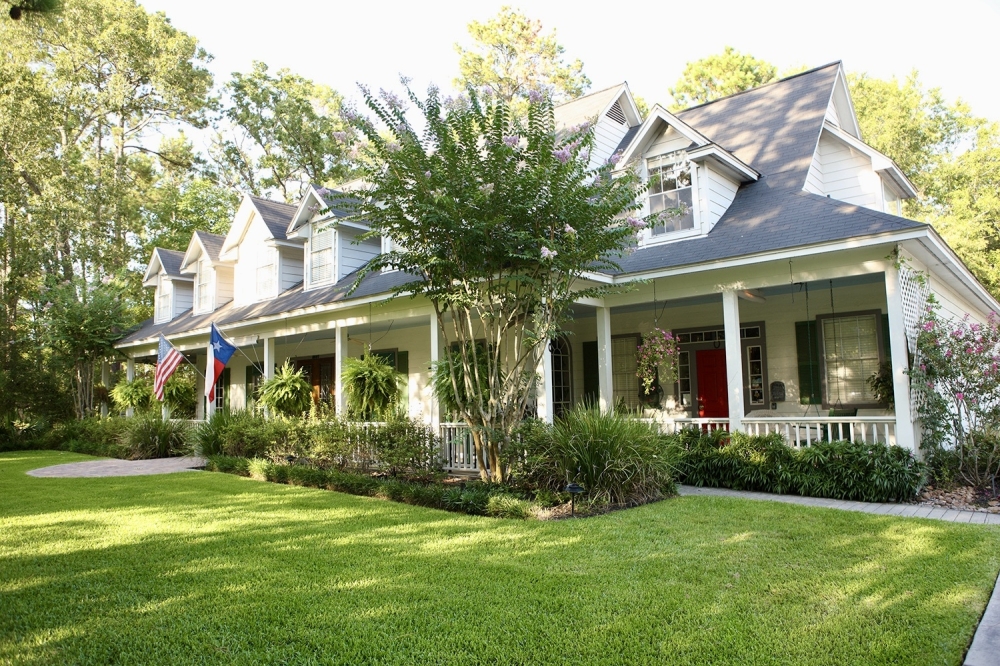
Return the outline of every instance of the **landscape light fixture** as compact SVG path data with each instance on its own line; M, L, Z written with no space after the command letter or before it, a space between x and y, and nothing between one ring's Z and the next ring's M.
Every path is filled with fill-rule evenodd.
M584 487L574 482L566 485L565 491L571 494L571 517L575 517L575 497L585 491Z

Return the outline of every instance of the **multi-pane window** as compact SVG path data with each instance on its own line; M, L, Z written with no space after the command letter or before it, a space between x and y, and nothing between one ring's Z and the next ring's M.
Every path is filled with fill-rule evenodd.
M762 348L759 344L746 347L749 388L749 401L751 405L761 405L765 404L764 388L763 359Z
M636 353L638 344L638 336L630 336L626 337L613 338L611 342L612 350L612 378L613 400L615 406L635 410L639 409L639 381L637 375Z
M549 347L551 355L552 371L553 416L561 417L572 408L571 387L571 361L569 344L565 338L559 337L551 341Z
M678 365L677 369L678 381L678 405L681 407L690 407L691 403L691 383L690 352L686 351L681 351L678 355Z
M259 250L256 272L256 280L257 294L258 298L266 298L274 295L275 289L275 251L271 248L266 247Z
M334 255L333 251L334 241L334 230L332 225L318 227L314 226L311 233L310 244L310 284L317 284L330 280L333 275Z
M647 160L650 215L661 213L655 220L651 228L653 236L694 228L694 222L691 166L682 150Z
M199 264L197 272L197 282L196 286L198 307L199 311L205 311L210 308L211 296L209 282L210 278L211 264L208 260L201 260Z
M161 281L157 296L157 302L156 306L157 312L157 320L161 322L170 320L171 316L171 304L170 283L167 281Z
M826 395L828 405L843 406L873 404L878 402L872 392L867 379L879 370L880 354L878 340L879 315L872 313L822 319L822 338L825 367Z

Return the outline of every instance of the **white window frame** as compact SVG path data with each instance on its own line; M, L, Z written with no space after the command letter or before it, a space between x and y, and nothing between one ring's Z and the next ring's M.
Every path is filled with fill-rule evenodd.
M172 286L170 281L161 278L157 289L156 298L156 315L155 319L157 323L163 323L171 320L173 315L172 308Z
M207 312L213 310L211 287L211 262L206 259L199 260L197 271L197 280L195 286L195 295L198 312Z
M255 272L255 284L257 301L271 298L276 295L277 270L277 253L275 249L271 247L265 246L258 250Z
M644 241L652 244L701 234L699 207L699 196L698 165L689 161L685 150L647 157L644 164L646 182L648 186L653 176L654 170L658 170L662 173L665 169L670 168L676 172L678 165L682 165L689 170L690 186L683 188L677 188L664 192L652 193L647 190L645 206L647 214L652 215L653 197L661 197L667 194L686 190L690 191L691 227L655 233L655 224L644 231Z
M336 272L336 245L338 241L336 230L333 221L323 224L311 224L308 246L308 273L310 286L330 283L334 281ZM315 274L317 266L317 258L328 252L329 259L326 265L330 268L328 274L324 277L317 278ZM321 234L329 234L329 245L318 250L314 247L317 237Z
M868 377L875 373L885 361L884 344L882 338L882 313L878 310L870 310L817 316L817 327L821 344L821 373L823 404L823 409L856 408L876 408L880 407L867 382ZM856 354L848 354L844 349L846 339L840 334L831 339L827 339L827 322L845 322L871 317L874 321L875 355L860 359ZM844 357L834 361L838 367L846 370L856 365L860 368L861 386L861 400L844 400L843 386L831 387L831 354L836 347L840 348L839 355Z

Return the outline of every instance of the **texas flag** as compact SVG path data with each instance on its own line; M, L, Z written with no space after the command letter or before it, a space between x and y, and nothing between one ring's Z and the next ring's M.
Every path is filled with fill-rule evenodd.
M211 328L210 343L208 349L208 360L206 368L206 396L214 396L214 388L217 381L231 357L236 352L236 347L225 340L213 322Z

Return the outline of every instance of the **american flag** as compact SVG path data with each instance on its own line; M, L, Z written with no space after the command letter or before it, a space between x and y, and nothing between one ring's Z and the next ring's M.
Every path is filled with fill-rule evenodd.
M154 376L154 394L158 400L163 401L164 397L164 386L176 369L184 360L183 355L179 352L169 343L162 333L159 337L159 343L157 363Z

